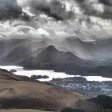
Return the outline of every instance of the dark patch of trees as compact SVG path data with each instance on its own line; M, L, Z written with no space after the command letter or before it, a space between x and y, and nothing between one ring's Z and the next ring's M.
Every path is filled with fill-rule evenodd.
M112 97L103 95L101 95L97 97L90 100L90 101L94 102L94 103L99 105L103 108L105 109L109 109L112 110Z
M76 109L70 108L66 108L61 111L62 112L84 112L86 111Z
M34 80L39 79L45 79L50 78L46 75L43 76L39 75L33 75L32 74L31 79L36 79Z

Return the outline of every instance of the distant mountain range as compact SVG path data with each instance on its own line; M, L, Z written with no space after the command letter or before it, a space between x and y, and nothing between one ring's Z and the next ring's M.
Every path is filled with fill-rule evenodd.
M10 50L8 54L1 59L2 61L2 63L11 64L16 64L25 59L26 58L31 57L29 56L33 56L37 53L41 52L43 49L44 48L48 46L46 43L47 42L41 41L43 42L39 42L36 40L20 40L23 41L18 43L20 44L16 43L18 44L15 44L19 46L13 46L13 49ZM9 46L7 45L6 45L8 50L9 47L10 49L10 44ZM12 42L11 44L13 44ZM13 40L12 41L13 43Z
M112 39L105 39L94 41L83 41L77 37L70 37L65 39L59 43L58 44L51 40L48 40L44 38L42 39L16 39L4 40L0 40L0 52L3 52L0 54L0 58L2 61L2 58L6 57L10 59L11 63L14 60L19 61L19 57L21 61L21 59L28 56L33 55L36 53L41 52L42 48L44 49L51 45L53 45L57 50L65 52L70 52L79 58L87 61L87 60L95 62L96 64L105 65L112 65L111 56L112 58ZM18 57L17 55L18 59L12 59L11 61L11 55L15 55L17 51Z
M88 65L86 64L90 64L90 63L76 56L70 52L66 52L60 51L57 49L52 45L45 44L47 43L43 41L42 42L32 41L31 40L29 41L24 40L21 44L16 47L15 45L12 50L10 50L8 54L2 58L1 59L1 63L7 65L7 64L12 65L18 65L22 66L26 68L39 69L47 69L66 72L70 73L74 73L79 72L82 68L81 74L86 69L84 68L88 68ZM10 45L9 46L10 48Z
M103 64L110 64L110 60L112 60L112 39L100 39L96 41L83 41L77 37L71 37L67 38L62 42L63 46L66 45L65 47L68 48L69 51L81 58L87 60L96 61L96 63L101 62Z

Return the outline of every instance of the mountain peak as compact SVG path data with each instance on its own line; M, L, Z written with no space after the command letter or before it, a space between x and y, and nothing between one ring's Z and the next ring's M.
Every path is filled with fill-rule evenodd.
M51 51L57 51L57 49L52 45L51 45L47 47L46 50Z

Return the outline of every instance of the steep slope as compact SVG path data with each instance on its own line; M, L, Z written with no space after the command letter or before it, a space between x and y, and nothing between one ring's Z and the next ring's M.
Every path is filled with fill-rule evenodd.
M79 94L79 93L63 89L55 87L56 86L49 85L45 83L42 83L37 81L25 80L24 77L20 76L18 76L11 74L11 73L4 70L0 70L0 108L31 108L42 109L47 110L45 109L53 110L62 108L67 107L73 107L76 103L79 100L83 100L87 98L89 98L85 95Z

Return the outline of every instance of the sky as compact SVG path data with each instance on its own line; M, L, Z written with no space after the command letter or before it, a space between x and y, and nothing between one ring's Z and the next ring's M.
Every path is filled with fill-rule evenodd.
M17 39L26 38L32 38L41 39L45 38L52 41L53 43L54 44L58 46L60 42L67 38L71 37L73 38L77 38L85 42L92 42L97 41L101 39L107 39L112 38L112 0L0 0L0 39L8 39L19 38ZM87 56L83 53L80 53L83 51L78 49L80 51L75 54L81 55L79 56L82 57L83 58Z
M9 38L18 38L18 37L22 38L22 37L26 38L30 34L29 38L30 37L40 37L44 35L48 38L48 34L51 39L57 38L62 39L71 36L76 36L82 40L87 41L98 40L96 39L103 38L110 38L112 34L112 22L111 18L112 12L112 1L110 0L16 0L0 0L0 36L2 39ZM43 31L43 34L42 32L38 31Z

